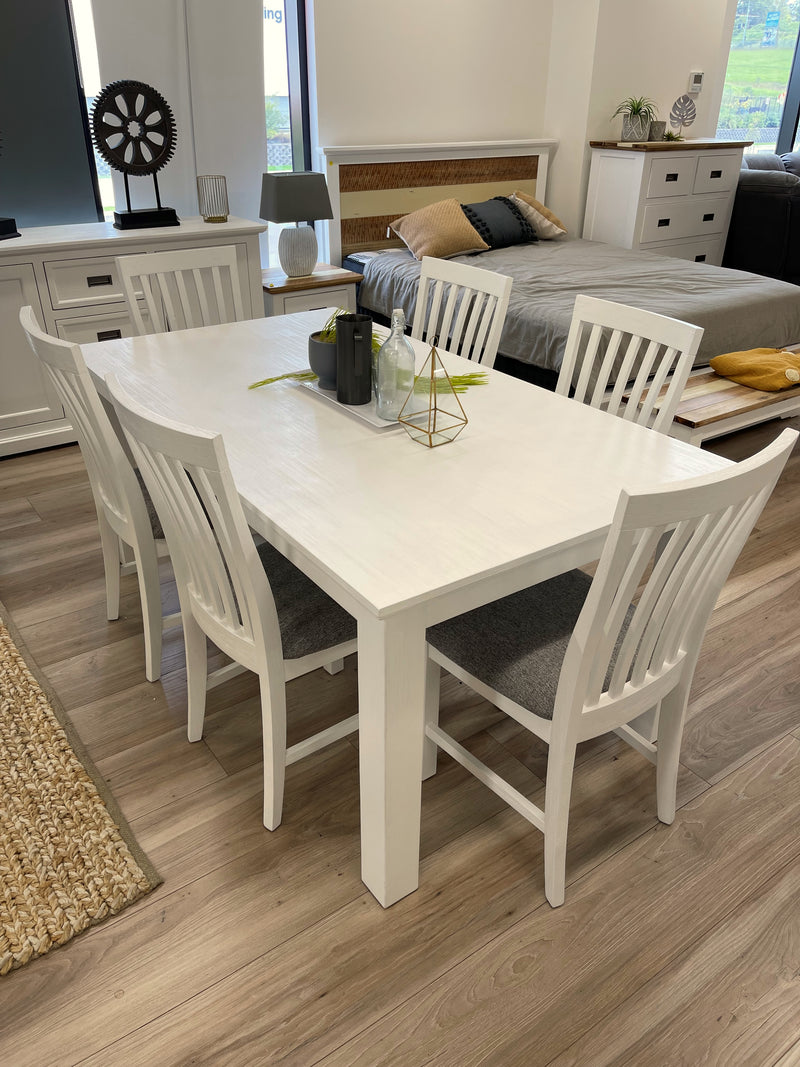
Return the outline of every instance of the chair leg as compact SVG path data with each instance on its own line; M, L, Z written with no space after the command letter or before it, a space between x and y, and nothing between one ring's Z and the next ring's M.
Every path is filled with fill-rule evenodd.
M680 686L662 699L658 728L656 773L657 815L659 820L668 825L675 821L677 782L681 742L686 709L688 701L688 687Z
M441 679L441 667L429 657L427 662L425 698L425 725L429 724L438 725L439 715ZM437 768L437 761L438 747L436 742L425 736L423 746L422 779L423 781L435 775Z
M201 740L202 736L206 704L208 663L207 658L206 636L190 612L182 610L187 679L187 727L188 739L192 742Z
M98 509L98 521L105 576L107 615L109 621L118 619L120 606L120 544L118 536L108 523L102 511Z
M143 620L146 667L146 676L149 681L159 680L161 668L163 622L158 561L154 543L150 543L146 548L135 553L135 558Z
M264 792L263 821L266 829L275 830L281 821L285 778L286 756L286 699L284 679L273 680L269 673L259 674L262 717Z
M575 755L575 744L571 742L555 743L549 747L545 800L544 859L545 885L545 895L551 906L557 907L564 903L566 851L569 811Z
M328 664L324 665L325 671L330 675L334 675L340 673L344 668L344 659L337 659Z

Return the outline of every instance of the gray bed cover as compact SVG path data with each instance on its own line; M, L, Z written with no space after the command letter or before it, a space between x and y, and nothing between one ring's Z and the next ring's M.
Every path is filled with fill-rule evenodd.
M559 370L576 295L583 293L653 311L702 326L705 332L694 365L703 366L716 354L760 347L779 347L800 342L800 287L762 276L644 252L637 252L601 243L569 238L494 250L455 260L512 276L515 280L498 352L551 371ZM406 250L390 250L374 256L364 264L359 304L388 317L394 307L404 307L408 321L412 322L420 265Z

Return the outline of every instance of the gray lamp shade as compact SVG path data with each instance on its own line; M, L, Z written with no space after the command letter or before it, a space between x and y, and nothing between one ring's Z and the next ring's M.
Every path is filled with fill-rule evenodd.
M288 223L332 218L333 214L324 174L316 172L279 172L263 174L260 214L261 219L276 223Z

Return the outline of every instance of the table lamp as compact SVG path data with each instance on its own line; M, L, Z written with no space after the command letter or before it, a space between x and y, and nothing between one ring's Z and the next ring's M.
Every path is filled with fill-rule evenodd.
M267 221L277 223L297 223L333 218L333 214L324 174L316 172L274 172L263 174L260 217ZM280 264L288 278L312 275L317 260L318 248L315 231L311 225L298 226L282 230L279 238L278 253Z

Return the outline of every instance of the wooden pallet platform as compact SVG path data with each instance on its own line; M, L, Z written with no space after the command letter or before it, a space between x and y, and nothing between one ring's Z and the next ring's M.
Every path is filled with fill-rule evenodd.
M670 435L700 445L703 441L777 418L786 418L800 413L800 384L777 392L759 390L738 384L706 368L691 373L677 410ZM787 346L788 351L800 351L800 345ZM666 385L661 391L662 396L666 389Z

